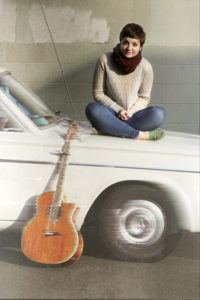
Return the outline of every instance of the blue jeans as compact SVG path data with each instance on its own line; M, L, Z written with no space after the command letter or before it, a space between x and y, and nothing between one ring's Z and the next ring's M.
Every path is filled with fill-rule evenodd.
M166 113L163 108L158 106L154 106L148 107L137 112L133 116L127 120L123 121L119 119L116 113L113 109L106 106L98 102L92 102L87 105L86 110L86 115L88 119L91 123L96 129L109 135L120 137L132 138L136 138L140 131L149 131L157 128L161 126L164 122L166 117Z

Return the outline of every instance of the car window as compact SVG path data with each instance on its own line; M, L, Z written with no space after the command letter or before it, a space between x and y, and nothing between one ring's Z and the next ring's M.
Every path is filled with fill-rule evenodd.
M21 126L17 121L5 107L1 104L0 105L0 131L23 131L22 127Z
M6 75L0 77L0 90L1 90L30 118L37 126L42 127L54 123L56 120L56 115L40 98L27 88L25 87L14 78L8 73L4 74Z

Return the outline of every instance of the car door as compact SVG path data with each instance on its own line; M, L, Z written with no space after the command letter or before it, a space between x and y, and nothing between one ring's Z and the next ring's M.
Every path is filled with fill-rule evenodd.
M40 130L33 132L27 130L1 103L0 108L0 122L1 126L0 131L0 184L0 221L25 221L30 219L30 214L32 214L36 205L36 197L43 192L48 184L56 165L57 158L55 154L55 150L58 146L56 141L50 134ZM4 117L4 123L1 117L3 114L7 116L7 121Z

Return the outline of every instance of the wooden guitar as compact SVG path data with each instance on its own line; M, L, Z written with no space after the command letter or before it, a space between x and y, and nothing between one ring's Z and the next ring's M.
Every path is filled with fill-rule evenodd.
M71 122L66 136L65 143L60 154L59 167L59 174L56 187L56 191L51 191L45 192L38 197L38 209L36 217L27 225L23 232L21 242L21 247L24 254L30 259L39 263L54 264L62 263L68 261L69 264L73 263L79 259L82 253L83 247L83 240L80 232L77 231L75 223L77 209L75 203L62 202L62 197L63 187L70 147L70 141L76 133L78 128L78 123Z

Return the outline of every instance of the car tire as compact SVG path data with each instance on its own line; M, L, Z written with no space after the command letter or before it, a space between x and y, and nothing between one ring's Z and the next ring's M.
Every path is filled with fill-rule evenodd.
M143 184L134 184L131 182L127 182L127 183L116 185L105 193L104 198L104 202L99 214L99 232L104 244L108 250L116 258L123 261L133 261L150 262L158 260L170 253L176 246L181 236L181 234L176 223L176 219L173 211L169 209L168 200L164 192L154 186Z

